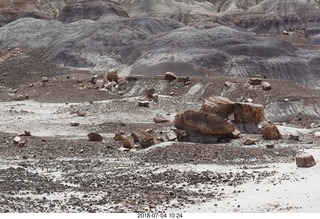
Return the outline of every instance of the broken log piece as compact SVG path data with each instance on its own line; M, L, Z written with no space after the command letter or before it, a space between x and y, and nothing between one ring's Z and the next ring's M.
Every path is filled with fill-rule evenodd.
M308 154L304 154L296 156L296 165L299 167L311 167L315 165L316 165L316 163L312 155Z

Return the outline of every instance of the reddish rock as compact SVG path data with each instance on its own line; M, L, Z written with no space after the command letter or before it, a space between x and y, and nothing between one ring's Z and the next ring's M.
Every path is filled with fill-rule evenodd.
M177 114L173 122L175 127L182 130L188 130L198 132L199 134L220 135L226 135L231 134L234 130L235 129L233 125L221 117L215 114L204 112L198 112L191 110L189 110L182 113Z
M251 123L258 124L264 120L264 109L263 105L259 104L245 103L240 102L236 102L234 105L234 114L235 122L240 123Z
M109 71L106 75L107 80L109 81L113 81L117 82L117 81L119 77L118 78L118 73L115 71Z
M169 121L161 115L156 115L155 119L154 117L153 120L155 123L165 123Z
M311 167L317 164L316 163L316 162L313 156L309 154L304 154L296 156L296 165L299 167Z
M282 136L279 131L276 125L271 123L271 124L264 125L261 130L261 132L264 138L268 140L273 140L282 139Z
M249 84L254 85L260 85L262 83L262 79L257 77L254 77L249 79Z
M142 148L146 148L151 146L154 145L154 140L153 142L154 137L149 133L145 131L140 130L136 130L131 133L132 138L133 136L134 142L135 142L140 144Z
M129 136L123 136L123 138L121 140L124 148L133 149L134 147L134 141L133 137Z
M234 107L234 102L230 101L228 98L216 96L214 97L210 97L210 98L205 100L205 101L202 105L202 111L210 113L218 114L216 115L226 118L234 113L235 105Z
M253 145L260 140L256 139L246 138L248 139L244 139L246 140L242 143L245 145Z
M100 134L96 133L90 133L87 135L89 139L89 141L103 141L103 138Z

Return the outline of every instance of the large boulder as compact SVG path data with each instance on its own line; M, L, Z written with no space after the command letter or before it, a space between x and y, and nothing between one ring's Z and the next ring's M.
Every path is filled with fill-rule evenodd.
M146 148L151 146L155 144L154 141L154 136L146 131L140 130L136 130L132 132L131 135L134 140L135 143L139 143L140 144L142 148Z
M199 134L210 135L226 135L230 134L234 131L234 127L232 123L229 122L223 118L215 114L204 112L199 112L191 110L189 110L182 113L177 114L173 122L175 127L179 129L184 130L193 131Z
M234 111L235 122L238 123L249 123L258 124L264 120L264 109L263 105L259 104L245 103L240 102L236 102L234 105L235 108Z
M230 101L229 99L224 97L215 96L213 97L208 98L210 99L206 99L202 106L202 111L206 112L211 113L217 114L218 116L226 118L234 113L235 105L234 107L234 102Z

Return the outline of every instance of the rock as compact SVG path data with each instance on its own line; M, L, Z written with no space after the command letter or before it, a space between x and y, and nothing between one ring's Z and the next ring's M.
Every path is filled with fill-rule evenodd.
M19 135L20 136L31 136L31 132L29 131L24 131L24 133Z
M249 84L254 85L260 85L262 83L262 79L257 77L254 77L249 79Z
M282 139L282 136L279 131L276 125L272 123L270 124L264 125L261 130L261 132L264 138L268 140L273 140Z
M129 136L123 136L123 138L121 139L123 147L125 148L132 149L134 148L134 141L133 137Z
M22 101L27 100L29 99L29 95L27 94L23 95L17 95L19 96L15 99L18 101Z
M168 95L172 96L176 93L174 92L170 92L170 94Z
M264 120L264 109L263 105L259 104L246 103L236 102L234 105L234 114L235 122L240 123L251 123L258 124Z
M20 147L24 147L25 146L25 142L24 141L20 141L19 143L18 141L18 146Z
M153 121L156 123L165 123L169 121L161 115L158 115L158 113L154 119L153 117Z
M121 141L123 137L124 139L125 136L125 132L123 131L117 131L113 139L116 141Z
M235 129L230 135L231 138L235 139L240 138L241 133L236 127Z
M314 133L314 137L320 138L320 131L318 131Z
M206 101L202 104L202 108L201 110L205 112L217 114L219 116L226 118L234 113L235 105L234 107L234 102L230 101L229 99L224 97L215 96L213 97L209 97L211 98L204 100Z
M189 77L177 77L176 82L176 86L178 87L182 87L191 83L189 79Z
M254 101L250 98L248 98L247 97L246 102L251 103Z
M103 87L105 83L103 79L100 79L96 80L96 81L95 85L96 83L96 88L102 88Z
M166 72L165 75L165 80L172 81L176 79L177 79L177 77L175 73L171 72Z
M117 72L115 71L109 71L106 75L107 80L111 82L112 81L113 81L117 82L119 77Z
M169 130L171 131L166 134L166 138L170 141L173 141L177 139L177 137L176 133L172 130Z
M146 90L146 96L149 98L153 98L153 96L155 93L155 89L153 88L149 88L147 89Z
M84 111L78 111L77 114L77 116L82 117L84 117L88 114Z
M89 139L89 141L103 141L103 138L100 134L96 133L90 133L87 135Z
M304 154L296 156L296 165L299 167L311 167L315 165L316 165L316 163L313 156L309 154Z
M118 89L121 90L125 90L127 87L127 81L125 77L121 77L123 78L119 78L117 82L118 86Z
M95 84L96 84L97 80L103 80L103 76L101 75L96 75L94 76L90 79L90 83Z
M48 82L49 80L49 78L47 77L42 77L42 82Z
M80 123L73 121L71 123L70 121L70 126L71 126L75 127L80 125Z
M138 107L149 107L150 103L149 101L139 101L138 103Z
M299 141L299 136L298 135L294 135L290 134L289 139L292 140Z
M275 145L273 144L268 144L267 143L266 148L270 149L275 147Z
M272 87L270 83L268 82L262 82L262 89L266 91L271 90Z
M134 142L135 142L140 144L142 148L146 148L151 146L154 145L153 137L152 134L145 131L140 130L136 130L131 133L132 138L133 136Z
M18 144L21 140L22 139L18 136L17 136L13 138L13 142L14 144Z
M176 128L183 130L189 130L197 132L200 134L219 135L227 135L233 132L234 130L234 126L221 117L215 114L204 112L198 112L191 110L189 110L182 113L178 113L175 118L173 123Z
M256 139L246 138L248 139L244 139L246 140L242 143L245 145L253 145L260 140Z
M156 93L152 95L151 97L156 103L158 101L159 97L160 96Z

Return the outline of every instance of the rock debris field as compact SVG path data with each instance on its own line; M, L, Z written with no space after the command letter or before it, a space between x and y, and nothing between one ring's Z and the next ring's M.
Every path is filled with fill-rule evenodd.
M188 213L256 213L319 212L320 142L319 24L320 3L316 1L263 0L257 1L145 0L105 0L101 1L77 0L20 1L22 0L0 1L0 213L88 213L141 213L145 212Z

